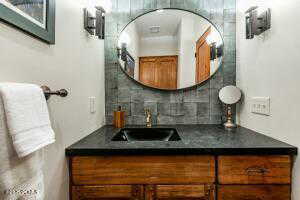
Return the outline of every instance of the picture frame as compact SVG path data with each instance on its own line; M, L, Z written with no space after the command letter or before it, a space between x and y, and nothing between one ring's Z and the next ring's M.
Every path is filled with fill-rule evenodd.
M24 32L46 43L51 44L55 44L55 0L0 0L0 20L15 27ZM36 16L34 12L39 13ZM40 4L37 6L35 5Z

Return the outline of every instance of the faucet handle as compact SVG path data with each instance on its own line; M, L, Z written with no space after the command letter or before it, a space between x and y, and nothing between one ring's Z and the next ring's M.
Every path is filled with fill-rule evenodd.
M147 127L151 127L152 126L151 122L152 124L151 120L152 122L151 117L151 113L149 108L147 109L145 109L146 121L146 125Z

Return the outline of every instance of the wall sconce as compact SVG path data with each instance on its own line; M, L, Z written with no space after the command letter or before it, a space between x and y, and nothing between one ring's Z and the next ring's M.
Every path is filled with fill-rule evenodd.
M119 60L121 58L122 50L121 48L117 47L117 56Z
M210 45L210 49L211 59L209 60L214 60L222 56L223 56L223 45L217 46L217 42L216 44L215 42Z
M215 60L217 57L217 50L216 43L212 43L210 46L210 53L211 57L210 60Z
M268 9L259 15L257 10L258 6L256 6L249 8L245 13L247 14L246 19L246 39L253 39L255 35L259 35L267 30L271 28L271 11L272 10Z
M123 43L122 42L121 47L117 47L117 54L118 58L122 60L122 61L126 61L127 59L127 55L129 54L127 50L127 45L126 43Z
M121 50L121 59L124 61L128 60L127 59L127 54L129 54L127 50L127 44L126 43L122 43L121 47L122 45Z
M84 8L84 29L89 33L92 35L95 35L99 37L99 39L104 39L105 37L105 10L101 7L94 7L96 8L96 12L95 17L86 9L88 8Z

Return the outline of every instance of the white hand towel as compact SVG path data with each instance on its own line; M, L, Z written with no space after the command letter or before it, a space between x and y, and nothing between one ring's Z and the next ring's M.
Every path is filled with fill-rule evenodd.
M0 200L19 200L23 199L30 200L28 199L43 200L44 198L44 184L43 175L42 171L44 162L44 155L43 150L37 151L25 157L19 158L15 150L12 142L11 137L8 131L6 119L4 110L3 103L1 96L0 97Z
M31 84L11 83L0 83L0 93L2 97L7 123L8 129L13 141L13 145L19 157L23 157L51 143L55 142L55 135L50 123L49 114L46 101L42 90L39 86Z

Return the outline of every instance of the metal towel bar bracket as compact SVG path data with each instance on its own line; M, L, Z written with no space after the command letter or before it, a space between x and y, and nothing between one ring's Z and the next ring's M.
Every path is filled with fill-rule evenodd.
M52 95L61 96L59 97L64 97L68 96L68 91L66 89L62 89L55 91L51 91L51 89L47 86L41 86L42 89L44 93L46 100L48 100Z

